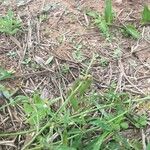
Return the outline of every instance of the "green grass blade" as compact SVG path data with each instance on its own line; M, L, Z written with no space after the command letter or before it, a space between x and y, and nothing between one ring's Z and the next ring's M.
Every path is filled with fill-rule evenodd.
M150 23L150 10L148 6L146 5L145 4L144 9L142 13L142 20L143 24Z
M113 20L112 6L112 0L105 0L105 12L104 10L105 21L109 24L111 24Z
M125 31L128 35L134 37L132 38L139 39L140 38L140 34L136 28L132 25L128 25L126 26L125 27Z
M104 132L103 134L99 136L97 141L98 142L94 143L93 148L93 150L100 150L101 148L101 146L103 142L110 133L108 132Z

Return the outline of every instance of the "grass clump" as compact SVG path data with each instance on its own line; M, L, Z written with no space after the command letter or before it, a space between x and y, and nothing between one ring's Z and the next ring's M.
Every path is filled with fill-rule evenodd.
M0 17L0 32L3 33L10 35L14 35L15 34L20 30L21 24L20 20L16 19L14 16L13 12L9 10L6 16L2 17Z
M101 15L95 12L91 11L86 14L94 19L94 23L98 28L100 31L100 33L101 31L103 35L108 38L110 37L109 28L109 27L104 17L104 16Z
M93 11L88 12L87 15L93 18L94 20L94 22L99 29L103 34L105 36L108 38L110 37L109 26L110 25L112 24L113 20L113 16L112 5L112 1L110 0L105 0L105 7L104 14L100 14Z
M14 98L14 104L22 106L25 113L25 120L29 125L29 130L25 132L20 132L20 136L26 134L29 132L33 132L30 142L25 143L22 149L49 149L54 150L58 149L79 150L90 150L92 149L97 150L102 149L106 150L121 149L132 149L141 150L141 142L137 139L133 140L123 136L122 132L126 131L132 128L137 129L141 129L147 125L147 117L145 114L141 115L136 115L132 109L132 102L128 94L124 93L116 93L113 87L103 94L100 94L91 89L92 79L92 75L86 75L76 80L72 86L68 91L65 98L59 97L55 99L50 100L46 99L42 99L39 94L35 93L30 97L21 96L21 95ZM18 135L19 133L7 133L6 135ZM3 133L0 137L5 136Z

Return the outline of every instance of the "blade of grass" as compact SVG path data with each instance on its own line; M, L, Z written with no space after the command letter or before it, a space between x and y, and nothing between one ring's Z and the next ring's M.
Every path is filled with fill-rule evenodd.
M104 14L105 20L109 26L112 22L113 20L112 6L112 0L105 0L105 9Z
M145 4L144 9L142 13L142 22L143 24L150 23L150 10L148 6L146 5Z
M132 25L126 25L125 28L125 32L129 35L136 39L139 39L140 38L140 34L136 28Z

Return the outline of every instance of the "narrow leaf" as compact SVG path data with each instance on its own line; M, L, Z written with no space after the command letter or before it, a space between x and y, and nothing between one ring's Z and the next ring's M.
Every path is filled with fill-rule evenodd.
M69 146L68 145L68 134L66 128L63 133L63 137L62 142L63 140L63 145Z
M150 23L150 10L148 6L146 5L145 4L144 9L142 13L142 20L143 24Z
M104 13L105 17L105 21L109 24L111 24L113 20L112 6L112 0L105 0L105 13L104 11L105 15Z
M97 24L98 27L101 32L107 37L109 37L109 29L107 24L105 20L103 18L100 23Z
M98 17L98 13L94 11L91 11L87 12L87 15L95 19L96 18Z
M101 146L106 137L109 135L109 132L104 132L103 134L99 136L97 141L98 142L94 143L93 150L100 150L101 148Z
M140 36L140 34L136 28L132 25L127 25L125 28L126 33L136 39L138 39Z
M52 56L50 56L45 63L45 65L46 65L50 64L53 60L54 57Z

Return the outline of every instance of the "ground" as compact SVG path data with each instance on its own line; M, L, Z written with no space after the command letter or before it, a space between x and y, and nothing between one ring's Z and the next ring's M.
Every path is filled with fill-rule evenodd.
M92 59L93 54L96 54L98 59L93 62L90 69L90 73L94 79L92 86L97 92L102 93L106 91L115 83L115 92L125 92L137 98L142 98L150 94L150 26L142 26L140 22L142 12L144 4L149 4L150 0L119 0L113 1L113 7L116 18L111 28L113 37L114 37L111 41L107 40L99 31L97 27L92 23L92 19L85 13L88 11L95 11L102 13L104 9L104 1L100 0L29 0L13 1L8 1L0 2L0 15L4 16L10 7L18 18L22 21L22 30L15 35L0 34L0 66L5 69L14 71L14 78L9 80L1 81L4 86L11 90L16 91L16 95L21 93L25 95L29 95L35 91L41 92L42 98L51 99L61 96L61 92L60 88L62 88L64 93L87 67ZM9 107L7 113L0 114L0 132L19 131L28 127L28 125L24 122L23 113L21 108ZM122 35L120 29L115 27L128 23L135 24L138 30L142 33L140 39L136 40ZM19 149L21 144L17 145L14 138L6 139L2 137L0 144L0 148L5 149L10 148ZM141 134L143 135L147 134L149 128L147 126L145 129L141 129L139 134L134 130L125 132L126 137L130 132L132 137L135 135L141 138ZM149 103L134 106L137 108L139 114L143 111L147 113L149 112ZM24 138L20 139L16 137L19 142L24 142ZM150 140L147 135L143 140ZM45 64L45 62L51 59L52 59L49 63ZM7 140L4 144L3 140Z

